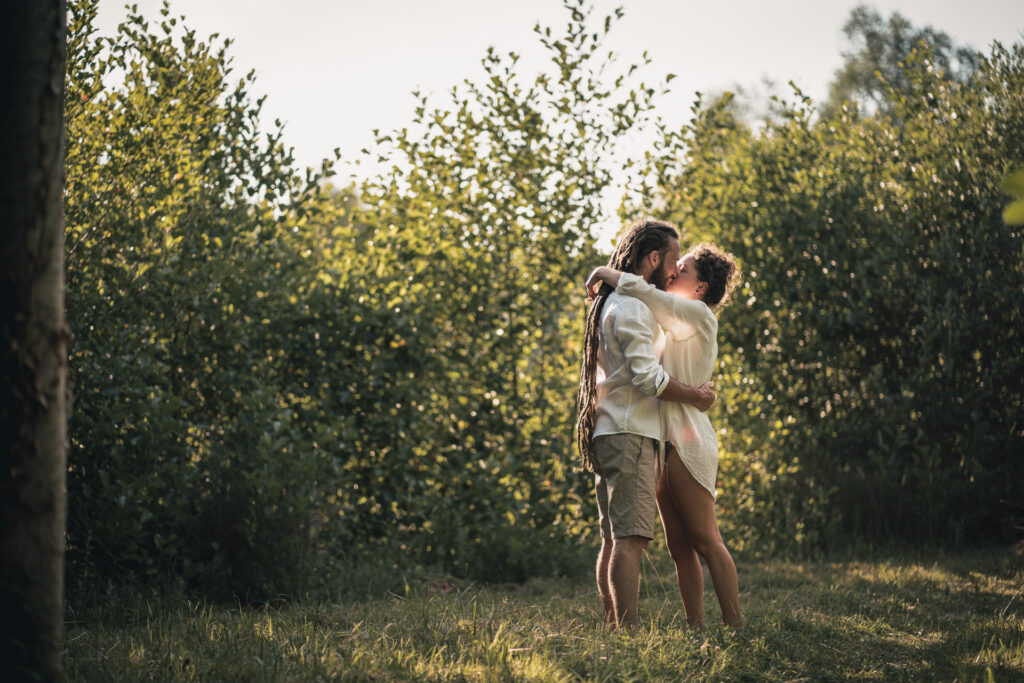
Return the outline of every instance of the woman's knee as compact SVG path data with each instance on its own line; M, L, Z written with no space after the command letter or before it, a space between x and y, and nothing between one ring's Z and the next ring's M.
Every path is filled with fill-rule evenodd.
M681 562L688 561L691 557L695 549L686 539L680 538L666 539L666 544L671 558L677 564Z
M721 537L717 532L713 534L701 534L693 539L693 547L701 557L706 558L727 550Z

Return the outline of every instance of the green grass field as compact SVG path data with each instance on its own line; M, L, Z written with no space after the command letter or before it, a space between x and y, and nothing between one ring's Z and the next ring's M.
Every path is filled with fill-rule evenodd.
M69 680L202 680L261 681L268 680L619 681L642 680L890 680L995 681L1024 680L1024 555L1001 549L864 561L756 561L737 558L746 628L738 635L718 625L697 632L686 625L667 556L658 549L645 561L640 608L642 624L635 632L609 631L600 622L597 595L589 578L538 579L519 585L484 585L441 577L421 576L392 591L373 590L374 596L341 600L308 600L254 608L217 606L172 599L119 599L116 591L89 609L67 610L66 667ZM709 578L705 594L708 625L721 621ZM348 595L366 591L360 586L348 586Z

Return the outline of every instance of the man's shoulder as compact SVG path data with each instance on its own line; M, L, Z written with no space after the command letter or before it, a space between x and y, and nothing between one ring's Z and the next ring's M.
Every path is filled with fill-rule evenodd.
M624 295L614 291L608 296L605 307L605 315L613 315L617 318L628 318L646 321L653 320L653 315L648 306L641 300L635 297Z
M618 308L623 310L643 312L651 309L639 298L619 293L618 291L614 291L609 294L608 304L613 304Z

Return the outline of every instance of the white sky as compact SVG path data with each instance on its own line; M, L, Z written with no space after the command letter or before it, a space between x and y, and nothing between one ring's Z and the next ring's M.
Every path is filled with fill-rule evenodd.
M392 130L412 122L414 88L437 95L439 106L450 87L483 74L480 62L488 46L521 54L524 75L537 71L546 57L531 28L538 21L558 31L568 19L558 0L171 0L171 14L180 16L204 38L215 32L235 40L230 50L238 77L255 68L254 97L265 94L264 123L269 126L277 117L285 123L285 139L301 165L315 166L337 146L345 160L356 160L362 147L372 147L372 129ZM658 112L673 127L687 120L695 91L718 92L739 85L757 90L765 77L783 87L791 79L816 102L823 99L845 45L841 28L857 0L594 0L595 28L603 17L622 5L626 14L613 28L606 44L628 65L647 50L653 61L644 74L649 83L662 82L666 73L677 73L671 92L658 106ZM995 39L1007 44L1024 41L1024 0L876 0L870 4L886 17L897 10L917 26L930 25L982 50ZM98 24L101 34L111 34L126 15L123 0L99 0ZM160 0L135 0L144 16L159 19Z

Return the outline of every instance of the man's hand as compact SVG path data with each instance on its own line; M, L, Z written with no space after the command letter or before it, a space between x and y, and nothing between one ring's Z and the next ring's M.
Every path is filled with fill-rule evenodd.
M685 385L670 377L668 384L658 398L663 401L686 403L692 405L703 413L714 403L716 397L711 387L711 383L707 382L699 387L693 387L689 385Z
M716 398L716 394L712 391L710 382L707 382L696 389L696 399L692 404L702 412L706 412L714 402Z

